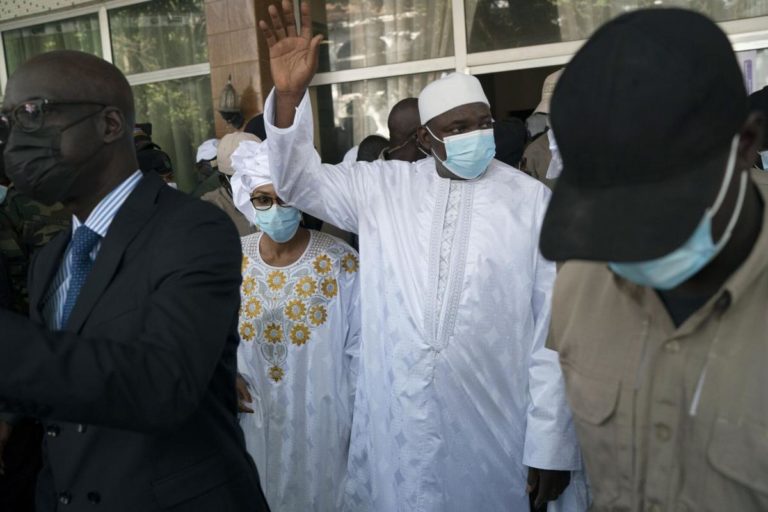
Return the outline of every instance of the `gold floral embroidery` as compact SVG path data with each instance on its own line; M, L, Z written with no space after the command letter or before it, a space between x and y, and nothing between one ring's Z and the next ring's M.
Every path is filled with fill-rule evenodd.
M317 289L317 282L312 277L308 276L303 276L297 283L295 287L295 291L297 295L305 299L310 297L314 294Z
M316 257L313 263L313 267L318 274L323 275L327 274L331 271L332 267L332 262L330 258L325 254L321 254Z
M321 304L316 304L311 307L309 313L309 319L310 323L314 326L319 326L324 324L327 320L327 311L325 307Z
M303 345L308 342L311 334L309 328L305 325L300 323L295 325L291 330L290 334L291 342L295 345L299 346Z
M254 297L251 297L245 304L243 310L243 314L248 318L252 319L257 317L261 314L262 310L262 306L260 301Z
M271 290L276 292L282 289L286 284L286 275L281 271L277 270L272 272L268 275L267 282L268 285Z
M274 323L270 323L265 326L264 336L268 342L276 344L282 341L283 337L283 330L281 325Z
M274 365L276 366L272 366L269 370L269 377L276 383L281 381L284 376L285 373L283 369L278 366Z
M245 341L252 341L256 335L255 328L253 324L249 322L243 322L239 329L241 339Z
M302 319L306 313L306 307L302 301L297 299L293 299L287 303L284 309L284 313L289 319L294 321L298 321Z
M247 256L243 256L242 260L241 269L241 273L244 273L249 263L248 257Z
M338 287L336 279L332 278L327 278L323 280L321 287L322 293L326 298L330 299L336 296L338 292Z
M359 263L358 259L355 255L351 253L347 253L342 259L341 264L342 268L348 273L352 273L357 272L359 267Z
M252 295L255 290L256 286L256 281L251 277L246 277L243 281L242 285L242 289L243 293L247 296Z

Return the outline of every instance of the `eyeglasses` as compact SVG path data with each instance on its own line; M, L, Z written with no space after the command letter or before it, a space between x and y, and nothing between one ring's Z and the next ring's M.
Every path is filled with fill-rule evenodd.
M278 199L276 200L269 196L263 195L258 195L260 196L251 197L251 202L254 208L259 211L268 211L275 203L280 207L288 208L289 206L285 204L282 200Z
M28 100L17 106L9 113L4 113L0 114L0 139L5 140L13 125L16 124L20 130L28 133L36 131L43 127L45 122L46 114L58 106L95 105L102 107L106 107L105 103L86 101L55 101L42 98L40 99ZM95 114L91 113L87 116L83 117L83 119Z

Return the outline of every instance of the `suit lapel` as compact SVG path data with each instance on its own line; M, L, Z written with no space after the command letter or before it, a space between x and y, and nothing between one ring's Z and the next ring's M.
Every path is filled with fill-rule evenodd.
M31 277L29 288L30 314L31 318L36 321L41 321L42 317L43 300L52 283L55 276L61 265L65 250L71 238L71 223L70 227L58 234L43 248L34 256L30 268Z
M75 305L70 315L66 329L72 332L79 332L101 296L112 281L127 248L131 242L145 225L155 211L156 198L159 191L164 184L161 179L151 173L144 177L119 210L108 230L107 235L102 243L92 269L82 289Z

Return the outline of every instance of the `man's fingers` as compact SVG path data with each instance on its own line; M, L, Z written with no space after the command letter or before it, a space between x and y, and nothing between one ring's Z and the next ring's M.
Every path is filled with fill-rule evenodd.
M268 9L272 22L272 26L275 36L278 41L283 39L286 37L286 33L283 24L278 8L274 5L270 5Z
M312 38L312 22L310 14L310 8L308 2L301 2L300 8L301 22L301 33L302 37L308 39Z
M269 48L275 45L277 41L274 33L267 23L261 19L259 22L259 26L267 42Z
M290 0L283 0L282 4L283 10L283 15L286 31L288 37L297 37L296 22L295 17L293 9L293 2Z

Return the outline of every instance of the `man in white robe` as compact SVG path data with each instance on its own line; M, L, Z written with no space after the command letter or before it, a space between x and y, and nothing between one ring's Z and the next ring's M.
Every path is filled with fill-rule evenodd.
M568 479L581 463L556 354L545 348L555 265L543 259L536 247L550 191L535 180L495 160L487 139L492 122L488 102L475 78L454 74L427 87L418 100L423 121L433 132L419 128L419 143L440 159L427 158L414 163L394 161L324 165L313 147L313 119L306 89L316 69L319 36L312 38L308 5L302 4L302 31L298 35L290 0L283 3L283 17L275 6L270 6L271 24L260 22L270 48L271 73L276 87L264 106L273 181L280 196L300 209L360 236L362 340L345 509L357 511L528 511L527 485L539 506L558 500L549 510L585 511L587 498L583 480L578 472L569 486Z

